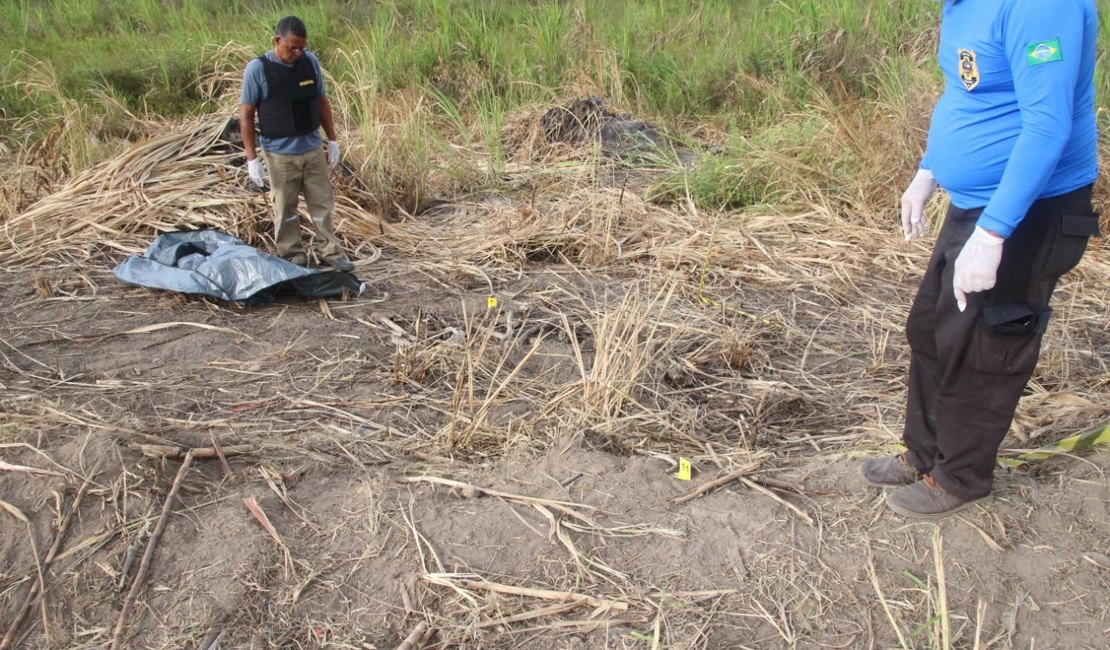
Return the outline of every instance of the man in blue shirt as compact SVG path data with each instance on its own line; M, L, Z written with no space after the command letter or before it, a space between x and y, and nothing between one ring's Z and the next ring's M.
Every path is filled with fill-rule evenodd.
M317 238L316 253L322 261L341 271L351 271L354 267L344 254L332 226L334 200L328 170L339 164L340 154L332 113L318 59L307 50L307 31L303 22L294 15L279 20L273 39L273 49L249 62L244 71L241 95L240 128L245 150L249 177L259 188L264 185L263 159L271 178L271 193L275 216L274 238L278 256L304 266L308 260L301 240L297 206L302 193ZM258 158L255 134L256 114L261 135L262 160ZM322 125L328 139L326 157L319 130Z
M996 456L1023 391L1038 362L1041 340L1051 313L1049 302L1058 279L1080 261L1090 236L1098 234L1098 217L1091 205L1091 187L1098 174L1094 84L1098 22L1094 0L944 0L938 55L946 85L933 113L926 149L918 173L902 197L902 224L907 238L923 234L925 205L939 183L952 200L908 319L907 336L911 352L904 440L907 451L899 456L866 460L859 470L866 483L883 487L900 487L886 498L890 508L909 517L938 518L986 499L991 494Z

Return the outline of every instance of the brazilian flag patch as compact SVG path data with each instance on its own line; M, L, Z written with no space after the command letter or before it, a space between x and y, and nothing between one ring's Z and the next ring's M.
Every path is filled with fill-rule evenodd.
M1026 46L1026 60L1029 67L1062 60L1059 38L1032 43Z

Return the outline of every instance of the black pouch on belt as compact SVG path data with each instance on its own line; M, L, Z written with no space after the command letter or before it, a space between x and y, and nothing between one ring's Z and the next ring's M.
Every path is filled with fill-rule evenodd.
M1025 335L1033 333L1042 334L1046 331L1052 309L1047 307L1038 309L1025 304L984 304L982 308L983 318L994 333L1005 335Z
M1099 224L1100 214L1096 212L1087 214L1062 214L1062 232L1067 235L1084 236L1088 236L1097 237L1101 235Z

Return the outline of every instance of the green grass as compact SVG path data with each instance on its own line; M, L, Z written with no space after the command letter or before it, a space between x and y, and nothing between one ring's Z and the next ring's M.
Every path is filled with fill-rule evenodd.
M311 45L339 79L356 71L330 55L363 42L384 90L433 84L467 110L481 111L494 95L508 108L550 99L553 92L586 85L637 110L661 116L700 116L739 112L758 121L768 109L750 87L749 79L767 79L793 89L792 99L804 104L808 78L843 84L856 94L873 94L874 68L891 55L920 56L929 41L918 38L935 24L935 5L924 0L861 8L858 3L825 0L794 3L713 0L705 3L658 2L560 2L452 0L400 0L362 5L331 0L295 9L309 25ZM269 44L269 30L286 6L275 2L248 3L211 0L121 0L110 4L94 0L5 0L0 6L0 22L13 27L4 45L29 57L2 69L5 87L20 81L33 61L53 61L61 91L75 98L87 98L95 87L106 88L129 108L170 116L205 110L195 84L212 46L234 41L263 51ZM41 107L36 100L5 95L16 118Z
M334 79L333 92L344 119L365 137L391 138L416 147L420 164L440 165L450 143L482 149L489 179L506 162L499 131L515 111L587 94L600 95L609 104L683 135L705 125L728 135L723 158L691 175L683 172L659 188L660 197L691 193L701 204L720 207L766 202L815 182L817 189L835 180L861 153L848 151L825 160L827 129L812 133L813 124L827 122L836 132L836 106L852 106L857 120L876 115L918 127L940 80L933 60L939 9L935 0L869 3L846 0L709 0L699 3L657 0L604 1L568 0L389 0L367 4L330 0L304 5L226 0L57 0L0 0L0 23L9 26L4 44L14 52L0 67L0 87L6 119L0 121L0 137L18 149L45 137L60 121L81 132L64 138L70 168L81 168L111 150L96 144L126 137L129 115L169 119L215 110L216 103L202 92L197 80L217 67L233 78L249 54L268 49L273 24L287 11L297 12L308 24L310 45ZM383 101L414 106L406 124L383 123ZM918 133L900 140L899 160L915 158ZM1096 81L1101 101L1110 91L1110 73L1103 65ZM413 162L380 159L374 164L412 169ZM236 58L219 53L220 45L237 44ZM788 181L776 180L785 159Z

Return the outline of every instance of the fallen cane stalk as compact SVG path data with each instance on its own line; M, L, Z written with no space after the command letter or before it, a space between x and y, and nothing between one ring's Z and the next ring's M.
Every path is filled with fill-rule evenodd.
M593 607L601 607L618 611L627 611L629 607L629 602L599 599L591 596L569 592L564 592L549 590L518 587L489 582L469 581L462 581L462 587L474 590L485 590L514 595L530 596L543 599L563 601L580 601Z
M97 473L99 469L94 469L93 473L88 476L78 491L70 508L58 528L51 548L44 559L39 574L44 577L61 547L75 513L79 507L93 476ZM32 584L31 589L17 614L0 642L0 650L8 650L12 645L17 629L39 593L40 584Z
M586 604L592 607L609 609L622 612L628 610L629 602L599 599L588 595L569 592L513 586L481 580L457 579L457 585L463 588L478 591L484 591L564 602L572 602ZM450 576L439 574L427 574L423 577L430 582L447 586L453 580Z
M414 650L423 638L428 629L428 625L426 621L421 621L402 642L395 650Z
M50 470L46 470L37 468L10 464L0 460L0 471L22 472L34 475L63 477L64 474Z
M651 598L664 598L687 599L693 599L694 603L700 602L704 600L721 597L737 593L738 589L726 589L724 590L686 591L676 591L672 592L664 591L657 591L646 594Z
M583 604L583 601L570 601L558 603L534 610L479 623L474 626L478 629L492 627L505 626L515 623L553 616L564 613L578 607Z
M810 526L816 525L812 518L798 507L775 494L775 493L756 482L742 476L738 479L750 488L780 503L795 513Z
M145 580L154 551L163 532L182 480L193 460L193 450L189 450L186 454L164 503L161 514L149 539L134 580L125 600L115 626L110 649L119 650L123 631L128 614Z
M759 467L759 463L753 463L729 473L722 477L709 482L702 485L687 494L674 498L671 502L677 505L694 499L703 494L734 481L739 479L755 470Z
M529 505L538 504L556 510L588 525L595 525L590 519L575 509L594 511L598 509L588 505L562 501L524 496L481 487L458 481L431 476L414 476L412 477L401 477L400 481L408 483L424 482L443 485L459 489L465 494L470 494L480 496L484 494L494 497Z
M834 490L807 488L805 486L769 477L749 477L750 480L765 487L793 492L801 495L832 496L836 494Z
M140 446L141 453L147 457L157 458L178 459L183 457L190 452L195 459L206 459L219 458L226 467L226 458L255 452L255 447L251 445L237 445L222 447L217 444L213 447L187 448L174 446L145 444ZM230 472L230 467L225 469Z
M225 478L229 479L233 479L234 477L233 473L227 461L226 455L222 447L216 438L213 432L210 431L210 438L213 447L219 459Z

